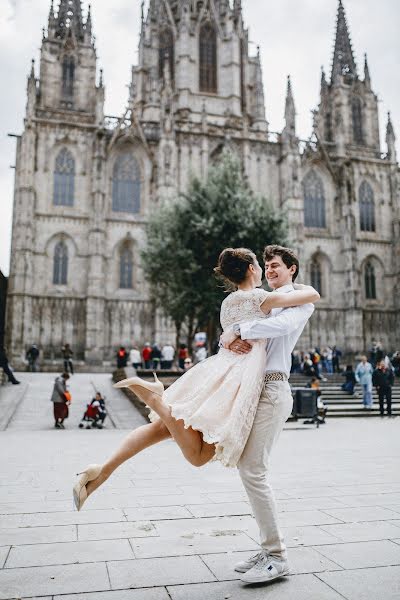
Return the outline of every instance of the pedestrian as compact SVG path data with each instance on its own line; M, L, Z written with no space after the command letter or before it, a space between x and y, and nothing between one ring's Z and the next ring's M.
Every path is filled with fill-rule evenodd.
M32 372L36 372L37 370L37 361L40 353L38 348L36 344L32 344L32 345L28 350L26 354L26 357L28 361L30 371Z
M328 345L327 347L323 349L322 353L323 357L324 368L326 373L331 374L333 373L333 353L332 349Z
M129 361L133 368L138 369L142 367L141 355L139 350L137 346L133 346L129 354Z
M362 387L363 399L363 403L364 409L371 409L373 404L372 393L372 380L373 368L371 364L367 361L367 356L363 355L361 358L361 362L357 365L355 373L356 380Z
M343 372L343 375L346 379L345 383L342 384L341 389L351 395L355 394L354 393L354 387L356 383L356 378L354 370L352 365L347 365L346 368L345 372Z
M198 342L197 347L194 353L195 359L194 363L197 364L203 361L207 358L207 351L205 343L201 342Z
M372 381L377 391L379 400L380 414L383 418L384 414L384 401L386 398L387 414L388 416L392 416L392 387L394 383L394 376L392 368L387 368L383 359L377 365L377 367L374 371L372 377Z
M53 408L55 423L55 428L64 429L64 421L69 415L68 407L70 402L70 397L68 392L66 383L70 376L68 372L64 372L55 379L51 400L53 403Z
M154 343L152 347L151 359L152 361L152 369L155 371L159 370L161 366L161 349L158 345L157 343Z
M9 365L8 360L6 353L6 351L4 347L0 347L0 366L3 370L6 375L7 375L9 382L10 382L14 385L20 384L20 381L17 380L14 375Z
M395 376L400 377L400 352L398 351L397 351L393 353L392 358L391 360L395 375Z
M305 376L314 377L321 379L321 377L315 368L312 360L309 354L305 354L304 356L303 369L303 373Z
M125 348L126 347L121 346L120 347L117 352L117 368L120 369L125 368L127 365L128 358L128 354Z
M300 373L301 371L301 361L300 352L296 350L292 352L291 359L292 360L291 365L291 372L294 373Z
M162 349L161 360L161 365L163 369L171 369L175 355L175 348L169 343L165 344Z
M67 343L61 348L64 364L64 372L68 373L69 371L72 376L74 372L72 360L73 352L68 343Z
M341 370L340 365L340 359L342 355L342 353L340 349L339 350L335 344L332 348L332 363L333 373L340 373Z
M178 356L178 360L179 368L183 370L185 369L185 360L189 358L189 356L188 349L186 344L182 343L179 347Z
M142 355L145 369L150 369L151 367L152 348L150 343L146 342L144 347L142 350Z

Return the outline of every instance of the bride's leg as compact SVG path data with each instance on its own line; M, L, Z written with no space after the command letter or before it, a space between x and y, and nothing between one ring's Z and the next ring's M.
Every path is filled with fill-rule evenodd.
M125 437L122 443L115 453L102 465L102 469L100 475L95 479L89 482L86 486L88 496L92 493L103 483L107 480L110 476L121 464L146 448L172 436L168 429L160 419L159 421L141 426L134 430Z
M151 408L158 414L170 432L175 441L179 446L186 459L194 466L202 466L211 460L215 453L215 445L204 442L201 433L191 428L185 429L183 420L178 420L171 416L171 411L169 407L163 403L161 397L144 388L137 386L132 386L130 389L137 395Z

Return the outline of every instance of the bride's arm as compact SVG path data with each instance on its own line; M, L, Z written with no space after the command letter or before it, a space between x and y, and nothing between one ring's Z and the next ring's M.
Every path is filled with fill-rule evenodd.
M320 298L320 294L311 286L299 284L295 284L295 291L291 292L270 292L267 297L261 305L261 309L266 315L274 308L285 308L303 305L305 304L317 302Z

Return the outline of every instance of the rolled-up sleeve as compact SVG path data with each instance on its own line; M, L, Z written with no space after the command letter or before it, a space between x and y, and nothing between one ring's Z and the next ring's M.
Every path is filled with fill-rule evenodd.
M276 316L240 324L241 337L243 340L250 339L268 339L284 336L294 331L305 324L312 314L314 310L314 304L305 304L305 305L284 309L280 314Z

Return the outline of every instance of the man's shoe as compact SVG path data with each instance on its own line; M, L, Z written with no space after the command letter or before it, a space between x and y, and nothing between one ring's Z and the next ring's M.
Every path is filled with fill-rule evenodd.
M13 381L12 382L13 385L17 385L21 383L20 381L15 380Z
M245 583L249 584L262 583L266 583L274 580L289 574L289 568L287 560L280 560L273 557L263 555L251 569L242 575L241 580Z
M235 565L234 570L238 572L244 573L250 570L262 557L266 555L265 551L261 551L256 554L250 557L246 560L240 562Z

